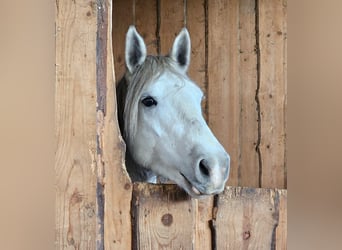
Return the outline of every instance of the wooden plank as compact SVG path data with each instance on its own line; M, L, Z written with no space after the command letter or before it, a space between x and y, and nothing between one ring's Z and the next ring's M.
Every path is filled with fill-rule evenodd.
M101 14L98 22L97 59L97 114L98 158L97 162L98 166L98 181L97 196L102 191L102 208L98 212L98 217L103 217L103 232L103 245L99 249L131 249L132 232L131 217L129 208L131 203L132 191L132 185L125 168L125 145L119 131L116 108L115 85L113 53L111 37L112 25L112 1L105 0L99 11Z
M276 237L276 231L286 231L285 224L279 222L284 220L284 211L279 210L285 208L278 205L286 203L286 190L268 189L261 189L234 187L227 187L223 194L219 195L218 208L216 218L215 228L217 237L216 242L217 249L286 249L279 247L280 243L286 239Z
M207 95L206 69L206 11L205 12L206 5L204 0L187 0L187 6L186 17L187 27L190 34L191 40L191 60L189 69L188 74L192 80L196 82L202 90L205 96ZM207 99L203 99L202 103L203 116L207 117Z
M135 10L136 26L137 30L144 39L145 43L147 47L147 54L158 55L158 43L156 35L157 27L157 21L158 23L157 16L157 0L135 0Z
M197 200L193 198L194 207L197 207L196 218L196 223L195 234L194 243L195 245L193 249L200 250L202 250L211 249L212 243L211 231L209 225L209 223L212 218L213 200L213 196L208 196L210 197L202 198Z
M255 49L256 47L256 27L255 4L255 0L241 0L239 6L239 47L240 52L238 68L239 72L239 79L238 83L240 86L240 104L239 131L235 131L239 134L239 143L240 153L238 167L238 186L260 187L259 178L259 156L256 150L259 137L258 128L259 124L258 123L257 102L255 100L255 96L257 88L257 54Z
M75 1L56 1L56 83L55 106L55 125L57 147L55 160L56 182L56 249L96 249L97 232L96 227L96 209L97 205L96 196L96 119L96 88L95 84L96 36L97 11L96 4L80 4Z
M259 149L262 161L261 187L271 187L286 188L286 182L285 148L286 98L286 38L286 0L269 1L265 0L260 0L258 8L259 18L259 27L260 79L258 95L257 97L260 104L261 128L261 135Z
M240 96L239 73L239 42L238 38L239 16L239 0L226 1L218 0L208 1L208 116L209 126L230 155L231 159L231 164L230 177L227 184L234 185L238 185L238 165L240 153L239 141Z
M113 20L112 25L113 23L112 37L114 57L115 71L115 78L117 82L123 77L126 70L125 61L125 44L126 32L128 31L128 27L133 24L133 8L132 1L122 0L113 0Z
M276 248L274 249L280 249L282 250L287 249L287 191L285 190L278 190L279 194L279 206L278 204L279 212L278 225L276 229Z
M160 54L165 55L169 53L172 47L175 38L184 26L184 9L183 0L175 0L169 1L158 0L160 10L159 15L160 21L159 25L159 29L157 32L157 36L160 40Z
M175 185L155 185L140 183L134 184L132 209L132 213L134 217L135 224L133 230L133 249L194 249L195 214L197 206L193 206L193 202L185 192Z

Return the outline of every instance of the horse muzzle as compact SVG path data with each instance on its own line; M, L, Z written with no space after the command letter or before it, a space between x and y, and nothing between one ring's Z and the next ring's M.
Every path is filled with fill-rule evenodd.
M220 193L224 190L224 188L229 176L230 164L230 158L228 154L224 152L220 157L214 156L216 157L203 157L198 160L195 170L195 178L193 181L189 181L191 185L193 192L198 195L212 195Z

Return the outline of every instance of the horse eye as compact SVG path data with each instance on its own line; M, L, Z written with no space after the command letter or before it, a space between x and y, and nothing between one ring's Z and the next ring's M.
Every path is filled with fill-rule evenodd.
M142 102L146 107L150 107L154 105L157 105L157 101L151 97L149 96L145 98L142 100Z

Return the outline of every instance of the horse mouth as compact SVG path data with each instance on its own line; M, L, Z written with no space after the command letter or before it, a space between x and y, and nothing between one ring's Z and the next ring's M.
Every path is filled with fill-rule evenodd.
M186 192L187 190L189 194L195 197L206 195L206 194L200 191L199 190L199 189L195 187L183 173L180 173L180 175L184 178L186 186L188 186L184 189L186 189Z

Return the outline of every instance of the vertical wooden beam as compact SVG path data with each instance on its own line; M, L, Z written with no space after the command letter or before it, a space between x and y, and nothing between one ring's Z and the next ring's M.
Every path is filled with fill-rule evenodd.
M228 183L230 185L238 185L238 170L240 151L239 144L240 122L239 124L240 112L240 96L239 73L239 42L238 38L239 10L239 0L228 1L220 0L208 1L208 119L210 127L223 145L231 157L231 164L230 177Z
M96 190L97 177L96 150L96 100L96 69L95 65L96 53L97 8L96 3L80 4L76 1L56 0L56 66L55 125L57 144L55 164L56 176L56 249L96 249L96 240L98 235L96 209L97 209Z
M188 74L192 80L196 82L202 90L205 96L207 96L206 68L206 12L205 8L206 6L204 0L186 0L187 4L186 19L187 27L191 37L191 60L189 69ZM207 99L203 99L202 105L203 115L207 118Z
M239 132L239 144L240 152L238 168L238 186L260 187L259 178L259 170L260 170L258 154L256 148L259 139L258 126L258 122L257 103L255 99L255 95L257 90L257 63L256 40L256 23L255 0L241 0L239 4L239 31L238 35L239 39L239 62L238 69L239 73L240 97L240 103Z
M257 98L260 105L260 120L261 118L260 131L261 134L259 147L260 155L262 161L260 181L262 187L277 187L282 188L286 187L285 143L286 109L286 36L286 0L279 0L275 1L265 0L258 0L259 30L259 45L260 55L259 68L260 80Z
M159 14L160 22L159 27L160 27L158 35L160 38L160 54L165 55L169 53L172 47L175 38L184 26L184 17L183 0L174 0L170 1L158 0L160 10Z
M137 31L141 34L144 39L145 43L147 47L147 54L157 55L158 53L157 31L158 13L157 0L135 0L136 4L135 8L136 22Z
M123 77L126 70L125 61L125 44L126 32L128 31L128 27L133 24L133 6L132 4L133 0L113 0L113 18L112 23L113 27L112 34L113 50L114 54L115 74L115 78L117 82Z
M102 215L100 210L98 216L102 216L103 238L103 243L102 248L100 244L98 249L125 249L131 249L132 229L130 210L132 191L132 185L125 168L125 145L121 137L118 125L117 117L115 89L115 77L111 36L112 26L112 0L98 0L99 13L98 18L97 55L97 136L98 148L97 152L98 156L98 180L97 197L101 196L100 191L102 192Z
M185 192L175 185L151 185L144 183L134 184L132 211L135 223L133 229L133 249L194 249L195 217L197 206L193 206L193 202Z
M275 238L276 236L276 248L274 249L281 249L279 250L287 249L287 190L278 190L279 194L279 200L278 207L279 211L278 224L276 231Z

